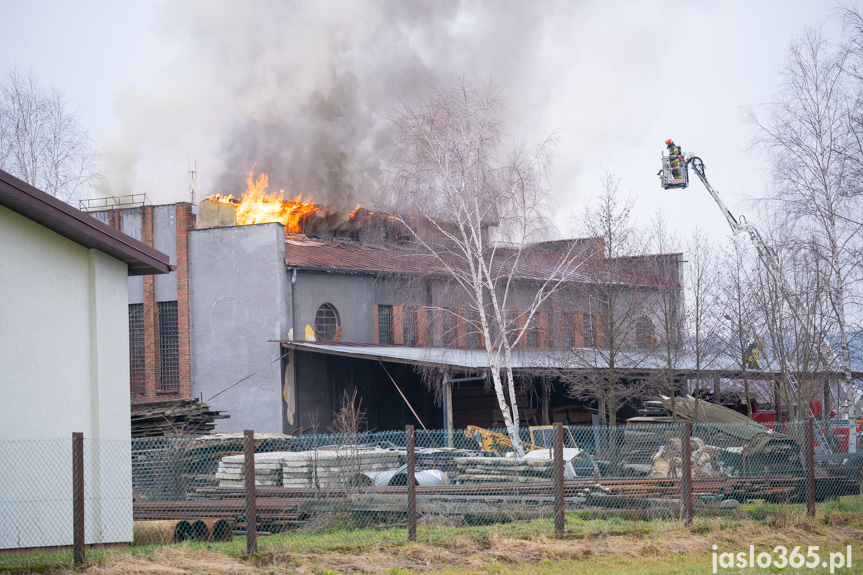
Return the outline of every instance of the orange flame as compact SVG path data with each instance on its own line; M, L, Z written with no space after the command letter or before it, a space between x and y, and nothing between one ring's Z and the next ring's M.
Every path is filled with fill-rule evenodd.
M302 199L301 194L292 199L286 200L282 199L284 189L278 192L268 193L268 175L264 173L259 174L256 182L253 169L247 175L247 190L239 201L234 200L232 196L210 196L214 200L223 203L235 204L235 216L237 225L244 225L260 223L281 222L289 233L300 233L302 219L307 215L319 209L313 202Z

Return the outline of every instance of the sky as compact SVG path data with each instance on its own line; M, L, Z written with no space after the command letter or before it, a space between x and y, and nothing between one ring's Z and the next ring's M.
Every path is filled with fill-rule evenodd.
M721 2L577 1L420 2L403 0L281 1L29 0L0 0L1 72L16 66L30 69L62 91L101 151L110 194L146 193L153 204L189 200L188 162L196 163L198 198L214 193L241 195L246 173L253 168L270 173L270 187L336 205L356 204L368 197L388 153L387 122L400 104L415 101L434 88L490 80L501 89L506 103L506 125L513 142L531 146L554 134L558 140L552 183L556 206L554 219L563 233L573 233L585 203L598 194L606 172L620 179L621 191L634 197L636 219L645 225L659 209L683 238L699 227L718 241L729 235L726 222L699 181L685 190L662 191L656 175L667 137L704 159L710 181L736 215L752 209L746 199L761 197L770 178L758 154L750 150L752 131L741 110L771 101L780 81L778 71L793 37L809 26L820 26L828 37L839 37L834 3L824 0L725 0Z

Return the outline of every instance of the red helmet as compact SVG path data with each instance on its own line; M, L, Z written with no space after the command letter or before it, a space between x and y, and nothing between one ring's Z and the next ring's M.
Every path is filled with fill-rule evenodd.
M669 139L665 141L665 144L668 146L673 145L673 143L674 143L672 139Z

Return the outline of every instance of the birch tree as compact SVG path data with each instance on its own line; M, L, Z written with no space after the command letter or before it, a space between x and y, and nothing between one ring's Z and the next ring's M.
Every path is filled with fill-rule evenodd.
M823 262L824 280L838 339L838 362L847 382L852 381L849 339L849 317L854 317L847 305L856 303L852 292L859 283L858 255L861 237L861 226L848 215L861 213L861 195L857 176L862 132L855 122L855 101L847 73L848 52L844 47L831 45L818 30L809 29L791 44L786 61L781 69L783 80L775 99L760 110L750 112L750 120L755 129L756 145L766 152L773 179L769 199L776 215L786 217L786 225L793 230L801 246L810 242Z
M43 85L33 71L25 72L13 67L0 82L0 168L61 200L71 203L81 198L92 184L100 177L97 165L97 157L92 141L73 113L69 112L63 94L54 87Z
M436 91L419 103L403 105L392 121L395 150L380 206L406 231L429 275L441 278L454 292L453 296L466 311L458 319L476 333L487 358L487 368L507 432L519 457L524 453L519 434L516 379L513 367L515 350L527 336L541 308L561 285L571 280L578 264L573 260L572 247L558 252L551 261L547 252L539 253L534 243L548 236L549 174L554 147L552 138L531 149L524 145L509 146L503 127L503 104L499 92L491 86L463 84L456 89Z

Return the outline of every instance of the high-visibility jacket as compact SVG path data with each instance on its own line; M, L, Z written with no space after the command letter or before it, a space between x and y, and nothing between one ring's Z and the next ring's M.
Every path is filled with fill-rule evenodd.
M677 168L678 166L681 155L682 155L680 147L676 145L672 145L674 146L669 146L668 150L671 164L672 168Z

